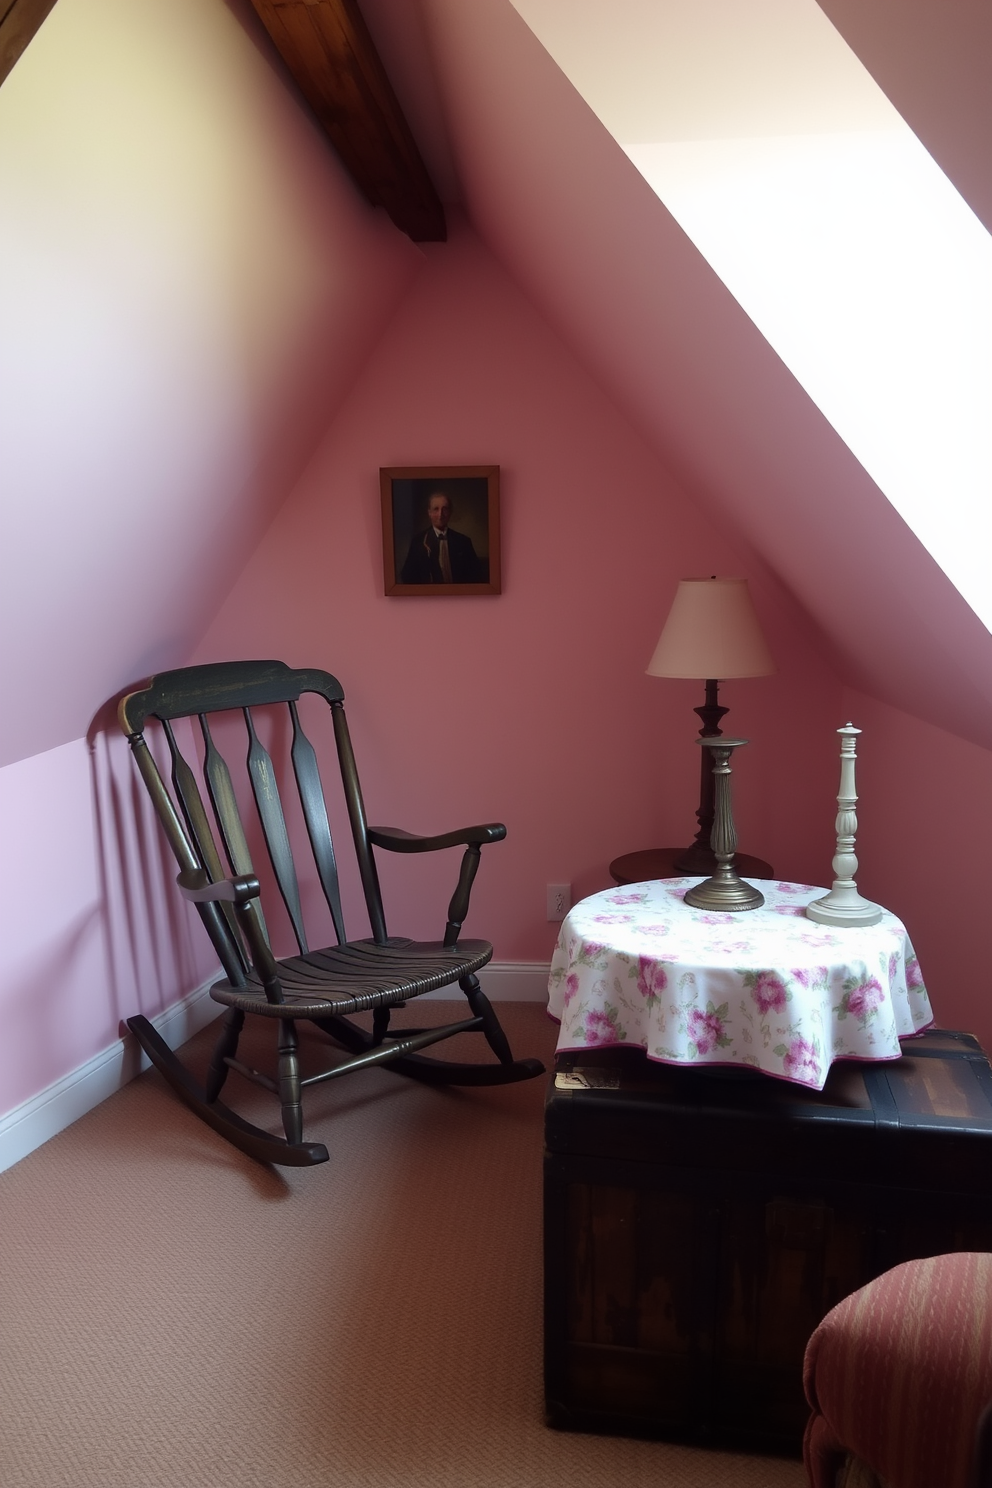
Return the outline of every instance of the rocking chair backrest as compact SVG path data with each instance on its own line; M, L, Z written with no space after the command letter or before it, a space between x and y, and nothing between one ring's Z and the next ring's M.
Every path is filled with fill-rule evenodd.
M299 881L273 763L258 735L252 710L274 704L287 706L292 734L291 758L296 787L317 872L339 944L346 939L334 848L315 750L300 723L297 704L303 692L323 696L330 708L343 788L373 939L384 944L386 929L376 868L368 836L365 812L343 706L344 693L337 679L322 670L293 670L277 660L203 665L157 674L144 689L125 696L119 707L120 722L181 870L204 869L212 882L255 873L228 762L218 749L211 723L212 715L242 712L246 731L245 765L266 850L301 953L309 951L303 919ZM249 958L230 904L197 905L226 973L235 985L244 983ZM171 793L145 740L145 722L152 717L160 722L171 754ZM203 742L201 759L188 760L181 752L172 723L178 719L196 719ZM212 811L209 815L198 781L203 781Z

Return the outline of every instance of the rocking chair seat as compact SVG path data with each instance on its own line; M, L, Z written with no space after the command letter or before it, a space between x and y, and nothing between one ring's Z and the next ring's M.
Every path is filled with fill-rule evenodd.
M442 941L418 942L403 937L389 937L385 945L364 939L277 961L284 1001L278 1004L267 1001L259 973L249 972L246 986L234 986L225 978L210 988L210 996L216 1001L248 1013L274 1018L313 1019L349 1015L378 1007L393 1006L456 982L486 965L493 955L492 946L486 941L462 939L455 947L445 947Z

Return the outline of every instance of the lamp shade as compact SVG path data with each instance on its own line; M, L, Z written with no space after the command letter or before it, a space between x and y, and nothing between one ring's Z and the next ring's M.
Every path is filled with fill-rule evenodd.
M668 617L647 670L648 675L678 678L722 679L768 675L776 670L756 616L745 578L714 578L681 579Z

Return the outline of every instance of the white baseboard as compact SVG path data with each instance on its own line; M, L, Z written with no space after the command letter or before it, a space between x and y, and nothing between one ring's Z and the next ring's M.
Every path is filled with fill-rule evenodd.
M487 996L492 1001L539 1002L547 1003L550 963L492 962L479 975L480 981Z
M477 974L484 992L491 1001L543 1002L547 1000L550 963L491 962ZM421 1000L455 998L461 995L456 988L441 988L437 992L425 994Z
M0 1173L10 1167L121 1088L150 1064L134 1036L129 1032L112 1045L0 1118ZM216 979L215 973L208 981L150 1021L170 1047L176 1048L224 1011L223 1007L209 998L209 988Z
M0 1118L0 1172L6 1170L109 1097L150 1065L133 1035L128 1033L118 1041ZM490 963L480 974L480 982L491 1001L544 1002L547 997L549 966L545 963ZM150 1021L170 1048L177 1048L225 1010L208 996L214 977ZM453 990L446 988L425 995L424 1000L451 998Z

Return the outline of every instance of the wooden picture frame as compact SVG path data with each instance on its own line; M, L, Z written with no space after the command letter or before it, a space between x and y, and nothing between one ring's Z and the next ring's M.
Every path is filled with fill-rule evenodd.
M499 486L499 467L495 465L441 467L389 467L380 469L384 576L384 594L404 597L498 595L501 590ZM436 519L444 519L442 544Z

